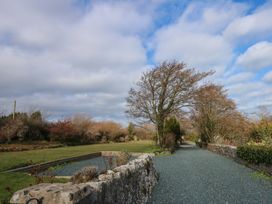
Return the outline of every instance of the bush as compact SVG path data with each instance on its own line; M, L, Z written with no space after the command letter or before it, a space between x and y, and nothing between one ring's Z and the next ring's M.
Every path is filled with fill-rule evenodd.
M138 128L135 128L135 131L130 127L130 138L128 135L127 130L117 123L110 121L97 122L84 115L76 115L70 119L49 123L44 120L40 111L37 111L30 114L24 113L16 113L14 119L12 114L5 116L0 116L0 144L5 143L13 143L45 140L50 141L57 141L64 144L69 145L90 144L95 143L118 142L122 142L130 140L136 135L139 139L149 137L150 132L137 131Z
M23 141L26 133L28 131L28 127L25 125L24 121L19 118L17 118L13 120L12 119L7 121L3 127L1 128L2 140L4 142L9 142L9 143L15 140L18 140Z
M26 124L28 127L28 131L25 137L25 140L49 140L49 131L47 122L44 121L42 117L42 113L40 111L36 111L36 112L31 113L28 117Z
M7 140L6 136L4 134L1 130L0 128L0 144L5 143Z
M81 139L80 143L81 142L83 144L92 144L97 142L96 138L92 133L90 130L91 128L95 123L92 119L84 115L77 114L71 118L71 122L73 126L74 130L77 136L78 135Z
M185 140L191 141L194 142L198 141L199 137L198 134L194 132L189 132L191 133L187 133L185 136Z
M272 146L254 145L242 145L244 146L239 146L237 149L237 156L242 159L254 164L264 164L271 165L272 163Z
M267 143L271 143L272 141L272 122L270 121L265 121L263 120L254 126L251 132L250 137L253 141L258 142L266 141Z
M60 121L51 125L50 129L49 127L50 135L50 140L52 141L56 141L69 145L75 145L80 144L82 143L82 139L76 130L71 121L67 120L65 121Z
M127 128L128 135L128 139L130 140L134 140L133 139L135 135L135 128L134 124L130 122Z
M180 125L178 121L175 117L172 117L168 119L165 122L165 130L164 130L166 134L170 133L174 134L175 138L175 142L179 141L181 137L181 136L185 134L185 131L181 130Z
M25 113L17 113L15 114L15 118L13 119L12 115L4 116L1 119L1 125L0 130L1 134L0 139L0 143L10 142L17 141L22 142L26 141L41 140L48 139L48 133L47 124L42 120L42 116L40 112L38 110L30 115L29 115Z
M96 122L95 124L90 127L89 132L90 134L95 136L96 140L101 142L103 143L111 141L116 142L120 142L124 141L126 135L126 131L122 128L120 124L110 121L106 121L104 122Z
M134 141L135 139L140 140L152 140L154 139L154 135L156 135L155 128L154 126L149 124L146 124L140 127L135 127L135 130Z
M168 133L163 137L165 137L164 140L164 147L171 150L172 153L175 149L176 143L176 135L172 133Z

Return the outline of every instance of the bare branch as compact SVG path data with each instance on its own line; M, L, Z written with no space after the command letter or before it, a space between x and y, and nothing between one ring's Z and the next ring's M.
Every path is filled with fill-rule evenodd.
M148 72L144 73L143 74L135 89L131 89L127 98L127 106L128 108L127 113L135 118L147 119L156 125L159 133L163 137L164 120L170 115L180 114L182 108L187 107L193 104L194 96L199 87L198 82L212 73L213 72L205 72L203 73L197 72L193 69L188 69L184 63L179 63L175 61L171 62L166 61Z

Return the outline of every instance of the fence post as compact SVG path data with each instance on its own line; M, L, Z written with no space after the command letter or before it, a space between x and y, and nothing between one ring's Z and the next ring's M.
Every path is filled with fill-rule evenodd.
M16 107L16 100L14 101L13 114L13 119L15 119Z

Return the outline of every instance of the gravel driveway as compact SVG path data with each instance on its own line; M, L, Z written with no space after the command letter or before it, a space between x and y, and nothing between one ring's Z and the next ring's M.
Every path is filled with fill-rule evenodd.
M202 203L209 204L214 203L219 204L250 203L259 204L266 203L272 204L272 180L270 179L264 178L252 170L229 159L202 149L196 148L187 148L179 150L171 156L166 156L156 157L154 161L156 168L160 174L160 179L158 184L155 188L149 201L149 203L161 204L180 203Z

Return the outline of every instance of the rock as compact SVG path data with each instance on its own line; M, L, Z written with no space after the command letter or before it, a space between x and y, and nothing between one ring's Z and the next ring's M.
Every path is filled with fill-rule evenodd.
M74 184L85 183L94 179L97 178L98 174L98 168L94 166L88 166L90 167L86 167L75 173L71 178L72 183Z
M116 162L117 166L123 165L128 163L131 157L131 155L127 152L118 152L120 153L116 155Z

